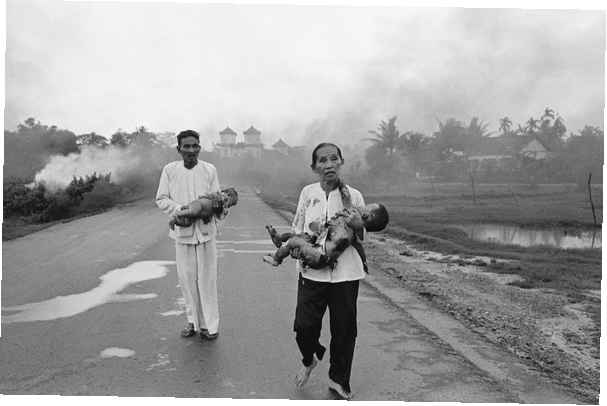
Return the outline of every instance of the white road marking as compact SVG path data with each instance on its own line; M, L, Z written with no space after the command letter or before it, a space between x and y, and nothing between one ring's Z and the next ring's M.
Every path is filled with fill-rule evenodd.
M253 240L217 240L217 244L266 244L273 245L272 241L269 239L255 239Z

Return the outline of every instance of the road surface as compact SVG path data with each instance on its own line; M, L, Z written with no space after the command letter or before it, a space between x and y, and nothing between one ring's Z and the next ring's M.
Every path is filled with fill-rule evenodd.
M38 394L255 398L333 399L327 387L328 356L320 363L304 390L296 390L292 382L300 360L292 329L297 284L293 261L289 259L277 270L262 262L262 255L274 250L263 227L266 223L285 228L288 223L251 192L242 190L239 205L232 209L218 242L219 253L220 338L213 342L204 342L197 338L182 339L178 333L184 325L183 305L174 264L174 248L167 236L167 220L151 200L137 202L97 215L58 225L3 244L2 319L0 394ZM514 402L518 400L505 385L493 379L401 309L393 305L374 289L362 283L359 297L359 331L351 382L356 400L491 402ZM320 341L328 347L328 327L326 323Z

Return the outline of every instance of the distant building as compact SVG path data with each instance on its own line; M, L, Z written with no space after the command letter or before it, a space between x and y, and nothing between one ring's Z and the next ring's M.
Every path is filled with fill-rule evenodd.
M290 147L289 145L280 138L279 140L272 145L273 149L274 149L284 155L288 155Z
M523 156L537 160L543 160L551 158L553 155L549 149L540 139L534 138L522 147L519 152Z
M221 144L228 145L232 145L236 143L236 139L237 133L234 131L228 126L223 130L218 134L220 134Z
M484 137L471 148L467 153L467 159L472 162L475 162L476 166L481 165L483 162L492 161L499 165L522 156L528 158L536 160L550 160L554 155L554 150L557 146L549 146L549 142L541 139L536 136L500 136L498 137Z
M248 154L251 155L257 159L261 159L263 145L260 140L261 132L255 128L251 125L243 134L245 139L244 146L244 154Z
M273 144L271 149L265 149L261 139L261 132L251 125L248 129L243 132L243 141L238 142L238 134L228 126L223 130L219 132L221 142L214 144L214 148L221 158L226 158L251 156L258 160L284 156L295 157L303 156L305 148L304 146L299 146L291 147L281 138Z
M220 157L225 157L229 158L234 157L241 157L247 155L253 156L256 159L261 159L263 145L260 140L261 132L252 126L244 132L244 142L237 142L237 133L228 126L219 133L220 137L220 143L215 144L214 147Z

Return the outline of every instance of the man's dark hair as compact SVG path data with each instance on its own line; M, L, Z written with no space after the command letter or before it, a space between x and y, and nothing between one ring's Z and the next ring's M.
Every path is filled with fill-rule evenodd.
M200 140L200 136L199 135L196 131L192 130L184 130L177 134L177 136L178 146L182 145L180 144L182 139L188 137L193 137L197 139L198 141Z
M316 157L317 152L320 148L328 146L332 146L335 147L338 153L339 158L343 161L343 158L342 153L340 149L336 144L327 142L323 142L323 143L318 144L314 149L312 153L312 161L311 165L310 165L312 169L315 169L317 156Z

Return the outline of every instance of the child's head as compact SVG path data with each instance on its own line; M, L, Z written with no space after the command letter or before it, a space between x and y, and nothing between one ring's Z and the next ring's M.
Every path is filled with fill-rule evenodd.
M365 229L370 232L376 232L381 231L385 228L388 223L389 219L388 213L384 205L377 203L373 203L365 206L365 208L361 214L362 219L364 223Z
M226 208L229 207L236 205L238 201L238 195L237 191L233 188L226 188L221 191L227 195L227 201L225 202Z

